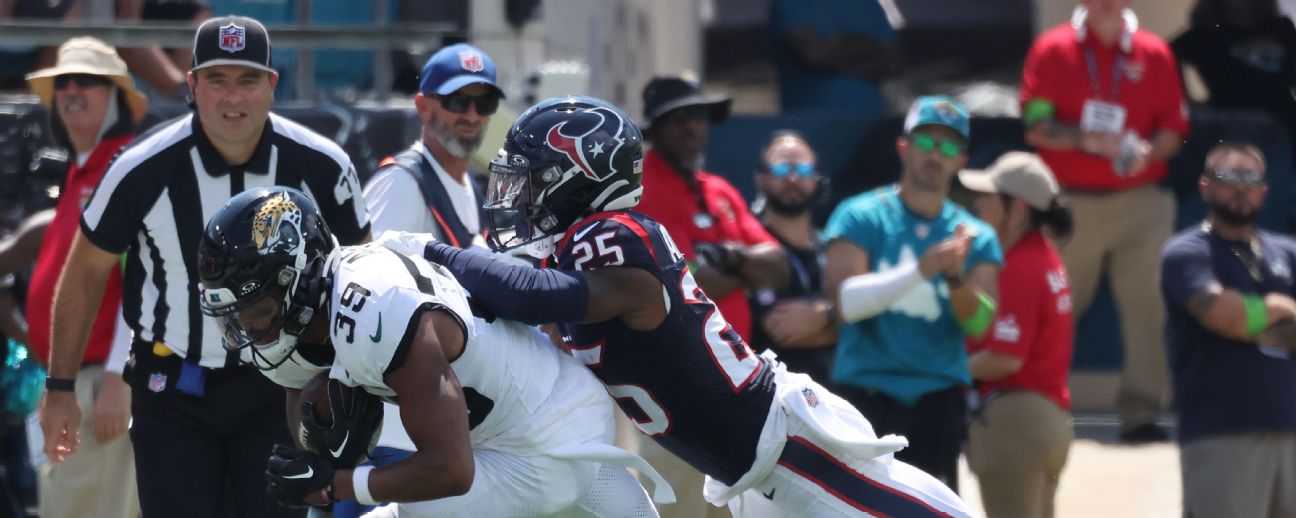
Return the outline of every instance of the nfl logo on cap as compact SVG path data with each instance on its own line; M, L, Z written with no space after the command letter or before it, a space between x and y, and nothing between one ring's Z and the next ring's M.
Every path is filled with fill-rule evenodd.
M232 23L219 28L219 48L228 52L232 53L240 51L245 48L245 38L246 32L244 27Z
M476 52L472 50L465 50L458 53L459 60L462 68L470 72L480 72L484 70L484 63L480 55Z

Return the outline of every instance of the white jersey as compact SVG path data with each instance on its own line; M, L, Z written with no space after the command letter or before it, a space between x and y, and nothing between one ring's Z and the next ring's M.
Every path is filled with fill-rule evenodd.
M384 376L404 360L422 310L444 310L460 321L466 338L463 352L449 364L463 389L469 413L470 438L474 447L537 452L551 446L584 440L582 429L601 428L568 423L561 429L557 425L580 406L612 404L597 379L583 369L564 369L562 363L576 361L554 347L547 337L532 327L509 321L488 322L471 314L466 292L444 268L416 257L404 256L378 244L342 248L329 259L333 274L333 289L329 305L330 339L336 354L330 376L349 386L360 387L375 395L394 399L396 393L385 383ZM575 372L576 380L561 380L563 387L557 391L560 370L565 377Z

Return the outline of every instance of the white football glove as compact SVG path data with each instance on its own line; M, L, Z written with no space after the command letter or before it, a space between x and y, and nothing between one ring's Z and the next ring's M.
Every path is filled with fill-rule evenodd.
M423 257L424 250L427 244L436 240L434 235L427 233L416 233L392 230L385 230L374 241L400 254L410 256Z

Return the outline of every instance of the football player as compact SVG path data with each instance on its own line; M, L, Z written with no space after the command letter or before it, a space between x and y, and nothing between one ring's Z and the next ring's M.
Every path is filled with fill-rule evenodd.
M491 227L490 243L498 252L520 247L547 258L550 268L537 269L507 264L486 251L460 250L433 241L424 247L425 258L449 268L478 303L498 316L530 323L560 323L572 354L590 368L642 432L708 476L704 497L715 506L727 505L736 516L967 516L969 510L957 496L937 480L892 457L907 442L898 436L876 437L868 421L849 404L802 374L789 372L771 356L756 356L698 286L667 231L652 219L631 210L641 199L642 141L641 131L619 108L588 96L546 99L519 116L492 165L486 210ZM418 237L406 235L403 249L418 250Z
M287 389L289 408L295 408L302 387L318 373L399 404L401 421L417 449L411 456L384 467L335 468L333 456L349 461L347 441L367 443L369 438L334 433L334 443L313 451L285 445L276 446L267 464L268 489L282 505L325 506L335 499L354 499L362 503L399 502L376 510L374 516L514 516L563 512L583 516L658 516L645 492L624 466L653 472L643 461L610 445L614 433L611 402L592 375L532 327L502 320L487 321L473 315L464 291L442 267L397 253L377 242L355 247L338 247L313 202L304 194L285 187L251 190L234 197L209 220L199 248L201 311L218 321L228 347L247 351L245 358ZM674 499L667 485L657 485L663 501Z

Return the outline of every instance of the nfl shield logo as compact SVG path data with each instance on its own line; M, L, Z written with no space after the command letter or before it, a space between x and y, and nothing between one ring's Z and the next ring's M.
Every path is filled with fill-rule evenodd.
M819 403L817 396L811 388L807 387L802 390L803 397L806 399L807 404L812 408L816 407Z
M462 68L470 72L480 72L484 70L484 63L480 55L476 52L468 50L460 52L458 55Z
M219 48L228 52L232 53L240 51L245 48L245 28L232 23L219 28Z
M154 373L150 375L147 387L150 390L154 392L161 392L166 388L167 376L161 373Z

